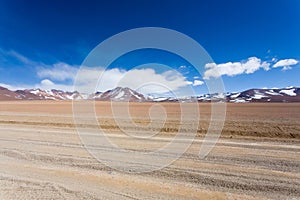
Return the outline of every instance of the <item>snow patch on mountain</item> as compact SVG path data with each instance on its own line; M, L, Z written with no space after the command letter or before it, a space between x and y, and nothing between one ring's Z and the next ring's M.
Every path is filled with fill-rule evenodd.
M267 91L264 93L271 95L283 95L281 94L276 92L275 93L273 89Z
M255 95L251 98L256 99L261 99L266 97L268 97L260 93L256 94L253 94Z
M236 98L242 93L238 93L234 94L231 94L230 97L232 98Z
M117 94L114 98L116 99L120 98L124 96L124 91L121 91L121 92Z
M293 89L288 89L280 90L279 94L280 93L283 93L290 96L296 96L297 94L293 91L295 91L294 87Z

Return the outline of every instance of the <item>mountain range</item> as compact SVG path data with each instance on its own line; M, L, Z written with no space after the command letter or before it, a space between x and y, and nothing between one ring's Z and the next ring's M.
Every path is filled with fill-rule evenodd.
M116 87L115 89L110 90L103 92L98 92L91 94L83 95L78 92L68 92L54 89L50 90L32 89L19 90L13 91L6 88L0 86L0 101L21 100L82 100L113 101L147 102L187 102L196 101L200 102L221 101L241 103L244 102L300 102L300 87L290 87L278 89L250 89L245 91L239 92L216 94L207 94L198 96L177 98L171 97L158 97L146 96L135 91L129 88Z

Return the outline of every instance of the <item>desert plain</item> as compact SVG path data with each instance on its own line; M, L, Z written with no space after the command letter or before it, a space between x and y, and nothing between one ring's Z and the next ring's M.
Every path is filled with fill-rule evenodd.
M199 151L209 125L211 114L211 108L210 103L188 104L192 107L198 106L200 113L199 125L191 145L179 159L159 170L143 173L131 173L120 170L116 170L100 162L90 154L84 146L77 132L74 123L71 101L1 101L0 109L0 199L152 199L284 199L295 200L300 198L300 103L248 103L240 104L226 103L226 117L221 136L211 152L203 159L199 159ZM128 108L132 119L123 118L117 119L124 125L125 129L140 134L159 130L156 137L140 139L136 141L121 130L116 120L119 116L112 111L110 102L95 102L95 111L100 128L107 133L113 142L122 148L134 151L150 151L165 145L165 141L173 138L179 130L180 120L180 103L159 103L165 110L167 118L162 127L159 121L153 123L151 129L147 126L150 122L149 109L157 103L130 103ZM121 165L133 161L129 158L119 159L111 156L110 162ZM106 146L101 146L102 151L108 152L112 150ZM188 137L191 133L187 130L183 133ZM164 155L158 155L158 159L164 159ZM120 102L119 107L128 105ZM85 124L86 129L92 128Z

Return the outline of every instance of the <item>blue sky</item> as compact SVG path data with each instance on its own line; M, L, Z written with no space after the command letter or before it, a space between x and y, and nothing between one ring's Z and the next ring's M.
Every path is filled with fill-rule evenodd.
M154 71L143 69L132 69L137 65L148 63L162 63L177 71L174 82L169 85L172 90L176 90L188 85L194 88L197 93L206 93L205 80L222 77L226 91L238 91L251 88L300 86L299 78L300 68L298 61L300 60L300 1L294 0L270 0L260 1L256 0L206 1L193 0L183 1L159 0L97 1L41 1L1 0L0 5L0 84L13 89L39 87L46 89L54 88L67 90L71 90L73 81L79 67L91 50L104 40L120 32L130 29L142 27L162 27L175 30L187 35L203 46L215 62L202 67L206 73L202 76L185 60L171 53L148 49L131 53L116 60L107 70L107 80L113 82L102 86L98 90L105 90L115 86L120 78L126 74L134 76L154 76L153 81L160 81L167 84L170 74L158 67L153 66Z

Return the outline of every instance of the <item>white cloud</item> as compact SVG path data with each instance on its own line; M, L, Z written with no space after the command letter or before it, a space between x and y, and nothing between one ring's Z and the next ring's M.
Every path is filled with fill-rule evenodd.
M8 58L9 57L22 63L28 65L30 65L39 64L29 59L23 55L22 55L19 53L13 50L5 50L1 48L0 49L0 53L1 59L6 60L4 61L8 61L7 57Z
M100 67L96 68L86 67L81 67L76 78L76 84L74 89L79 91L83 93L92 93L96 91L105 91L109 89L112 89L116 87L118 82L121 78L124 72L118 69L114 69L106 70ZM98 85L97 83L99 79L100 83Z
M165 71L164 73L160 74L156 73L153 69L147 68L149 69L137 69L131 70L125 73L121 80L120 79L119 85L124 87L129 87L135 89L140 87L143 85L147 84L149 86L143 88L140 92L147 93L166 93L166 92L178 90L180 88L188 85L185 77L173 70ZM154 87L156 88L154 91Z
M77 74L78 68L69 65L65 63L59 62L61 63L57 63L52 66L44 67L40 67L37 69L37 73L38 77L43 78L49 78L52 80L62 81L69 80L73 80Z
M263 61L265 62L262 62L261 66L265 71L269 71L270 69L270 63Z
M186 80L185 76L173 70L166 71L162 73L158 73L153 69L149 68L126 70L122 70L117 68L111 69L83 67L79 70L79 66L74 66L61 62L51 65L47 65L43 63L33 61L14 51L4 51L0 48L0 53L13 57L25 64L36 68L38 77L44 80L35 85L22 85L15 86L0 84L1 85L10 89L38 88L45 89L59 89L67 91L79 90L81 92L91 93L97 91L105 91L109 89L112 89L118 86L131 88L137 90L142 93L147 94L153 93L160 94L178 91L182 88L203 85L204 81L198 80L200 76L194 76L192 81ZM290 69L291 64L292 65L298 64L298 61L294 59L286 59L278 61L274 57L272 61L266 62L256 57L251 57L246 60L238 62L230 62L218 64L214 63L207 63L205 66L204 79L208 79L214 77L219 77L223 75L234 76L241 74L251 74L260 69L270 70L270 63L276 62L272 67L275 68L280 67L284 70ZM67 82L74 81L79 71L80 75L77 79L77 88L74 88L72 84L63 84ZM183 69L188 66L181 66L178 68Z
M106 70L100 67L95 68L87 67L82 67L80 70L75 67L62 63L54 65L53 69L39 68L37 72L39 76L45 78L40 83L33 85L11 86L12 85L0 84L4 87L15 90L17 89L38 88L46 90L57 89L67 91L72 91L76 90L83 93L92 93L96 91L100 91L102 92L114 88L118 86L131 88L145 94L161 94L179 91L181 88L194 85L199 83L189 81L183 76L174 70L169 70L162 73L157 73L154 69L148 68L141 69L123 70L116 68ZM71 84L59 84L55 81L61 81L69 79L75 80L76 77L76 87ZM76 76L76 72L79 71L79 76Z
M7 54L8 55L9 55L17 59L25 64L33 64L33 62L31 60L15 51L11 50L12 51L8 51Z
M55 85L53 82L48 79L45 79L41 81L41 84L44 86L51 86Z
M171 91L175 91L183 87L193 84L192 82L187 81L185 77L173 70L166 71L162 73L158 73L154 70L150 68L126 70L123 70L116 68L105 70L102 68L98 68L82 67L79 72L79 74L77 77L75 90L77 90L83 93L91 93L97 91L105 91L114 88L118 86L124 87L128 87L135 90L139 90L139 92L146 94L153 93L160 94L165 93ZM95 84L99 81L97 85Z
M260 58L255 57L251 57L246 60L247 61L235 62L230 62L219 64L213 63L209 63L205 65L206 70L204 73L204 79L209 79L210 77L214 77L216 78L222 76L222 75L233 76L241 74L249 74L253 73L261 68L265 70L269 70L270 68L269 69L270 64L266 62L262 62Z
M49 90L56 89L66 91L73 91L73 85L59 84L55 83L52 81L48 79L45 79L43 80L38 84L33 85L35 86L29 86L29 87L27 86L26 88L39 88L45 90Z
M282 67L282 70L286 70L291 69L291 65L295 65L299 63L299 61L294 59L282 59L284 60L280 60L273 65L273 69L274 68Z
M199 86L204 84L204 82L200 80L194 80L193 86Z
M20 89L25 89L22 87L20 87L7 84L3 83L0 83L0 86L8 89L14 91Z
M66 91L73 91L73 85L71 85L57 84L47 79L45 79L40 82L40 83L32 85L13 85L2 83L0 83L0 86L4 87L12 91L28 89L35 89L39 88L44 90L48 90L55 89Z
M79 69L79 66L74 66L61 62L51 65L40 62L33 61L18 53L12 50L10 51L5 51L0 48L0 55L9 56L19 61L24 65L29 65L36 69L37 76L42 80L39 83L31 85L13 86L2 84L12 89L39 88L48 90L51 89L58 89L70 91L77 89L81 91L86 91L90 93L97 91L105 91L109 89L112 89L118 86L127 87L134 89L139 89L140 92L147 93L154 93L159 94L172 91L173 92L183 87L191 86L195 83L188 81L185 77L174 70L169 70L162 73L157 73L154 69L150 68L123 70L117 68L111 69L105 69L101 67L92 68L90 67L83 67ZM74 88L71 82L74 82L75 78L76 78L77 88ZM77 78L77 72L80 72L80 76ZM182 69L188 66L180 66Z
M278 59L274 57L274 59L273 57L271 61L273 62L276 62Z

